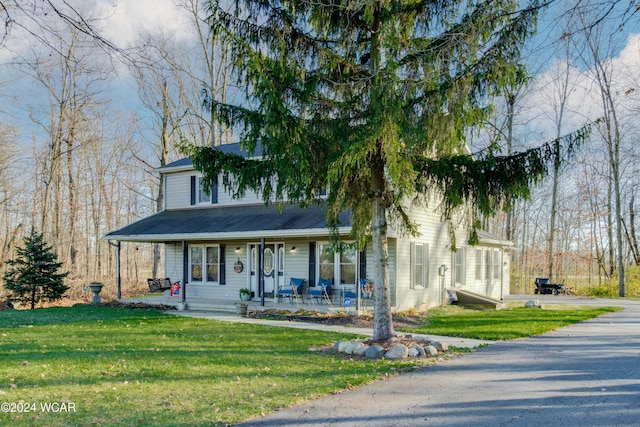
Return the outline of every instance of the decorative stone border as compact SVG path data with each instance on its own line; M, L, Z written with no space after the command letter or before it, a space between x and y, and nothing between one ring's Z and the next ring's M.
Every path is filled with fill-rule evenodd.
M386 348L375 343L367 344L370 340L338 341L334 346L334 350L346 354L361 356L371 359L376 359L399 360L407 358L420 358L433 357L437 356L441 353L446 353L449 349L447 344L431 340L426 336L406 335L402 335L390 340L391 348Z

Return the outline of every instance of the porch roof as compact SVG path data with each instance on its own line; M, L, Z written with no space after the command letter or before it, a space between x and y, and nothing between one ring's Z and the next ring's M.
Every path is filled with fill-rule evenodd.
M491 233L484 230L476 230L479 238L480 245L508 246L513 246L513 242L499 237Z
M259 205L249 205L166 210L139 220L117 230L110 232L103 237L108 240L144 242L161 242L187 240L199 240L271 237L299 237L328 235L329 231L325 216L326 208L314 205L304 208L289 204L284 204L280 213L275 205ZM340 216L340 233L348 233L351 229L351 220L348 212L343 212Z

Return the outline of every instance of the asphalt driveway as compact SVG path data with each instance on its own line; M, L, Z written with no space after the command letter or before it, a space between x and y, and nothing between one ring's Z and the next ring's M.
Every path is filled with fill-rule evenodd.
M513 341L497 342L475 352L417 371L289 408L243 424L247 426L513 426L615 426L640 425L640 303L629 301L583 300L567 297L544 296L540 302L587 304L622 305L625 310L573 325L545 335Z

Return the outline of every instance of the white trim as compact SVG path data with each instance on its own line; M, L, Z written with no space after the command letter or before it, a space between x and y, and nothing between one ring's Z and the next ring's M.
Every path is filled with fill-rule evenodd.
M242 232L232 232L214 233L180 234L142 235L116 235L108 236L108 240L140 242L151 242L192 241L211 240L252 239L264 237L277 237L281 239L286 237L329 236L329 229L307 229L285 230L257 230ZM347 235L351 232L351 227L343 227L338 229L339 235Z

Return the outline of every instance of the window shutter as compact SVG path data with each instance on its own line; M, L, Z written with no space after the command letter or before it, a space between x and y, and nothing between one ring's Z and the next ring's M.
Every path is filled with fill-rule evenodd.
M359 275L360 279L365 279L367 278L366 267L366 247L364 250L360 252L359 257Z
M315 242L310 242L309 245L309 282L308 282L310 287L316 287L315 269L316 271L316 246Z
M415 288L415 242L411 242L410 245L410 288L413 289Z
M217 204L218 202L218 185L216 184L211 187L211 203L213 204Z
M423 280L422 284L425 288L429 286L429 246L425 243L423 250Z
M220 255L219 278L219 284L222 285L226 285L226 245L220 245L219 251L220 249L219 257Z
M191 206L196 205L196 190L197 192L196 183L196 178L198 178L194 175L192 175L190 180L190 184L191 194L190 202Z
M184 284L188 283L189 277L189 248L188 244L184 241L182 242L183 250L183 284Z

